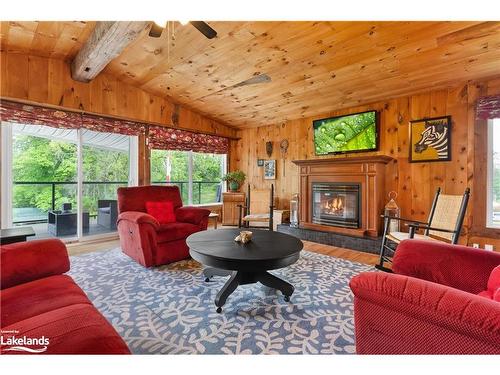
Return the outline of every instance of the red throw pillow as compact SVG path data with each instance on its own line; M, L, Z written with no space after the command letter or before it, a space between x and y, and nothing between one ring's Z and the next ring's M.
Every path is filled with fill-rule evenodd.
M173 203L172 201L147 201L146 204L146 209L147 213L157 219L160 224L165 224L175 222L176 220Z
M479 293L478 295L500 302L500 265L493 269L490 275L487 286L487 290L484 291Z

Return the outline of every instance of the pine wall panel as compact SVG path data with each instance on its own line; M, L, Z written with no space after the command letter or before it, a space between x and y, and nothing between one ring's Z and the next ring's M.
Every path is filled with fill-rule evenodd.
M140 121L157 123L163 125L212 134L218 134L231 137L235 136L236 130L232 128L183 106L179 106L178 124L173 124L172 117L175 105L172 101L146 92L123 82L108 74L102 73L89 83L83 83L72 80L68 63L62 60L23 54L9 53L1 51L1 81L0 97L5 98L10 98L51 105L59 106L75 110L82 110L95 113L122 117Z
M349 114L369 110L379 110L380 126L380 149L376 152L364 153L360 155L387 155L393 157L394 161L389 163L386 170L386 194L394 189L398 194L397 202L402 211L402 215L420 220L426 220L436 189L440 187L447 194L462 194L466 187L474 188L474 139L475 133L474 106L478 96L485 95L492 95L500 93L500 78L487 81L475 82L466 82L445 89L431 90L414 95L387 100L341 110L333 110L333 103L331 112L319 114L317 116L288 121L281 124L239 130L237 134L241 139L233 147L231 158L231 167L243 170L248 176L247 183L256 188L266 188L274 182L280 208L288 208L291 196L299 190L298 167L291 161L299 159L334 158L347 158L352 156L316 156L314 152L312 124L313 120L332 116ZM451 151L453 160L446 162L418 163L409 163L409 121L446 115L452 115ZM263 168L257 166L257 159L277 159L277 178L273 181L263 179ZM465 222L466 232L471 234L473 205L482 198L473 195ZM279 144L284 138L289 140L288 154L283 158L280 153ZM271 157L266 156L265 145L266 141L273 141L274 149ZM361 154L350 154L357 157ZM473 92L469 98L469 91Z

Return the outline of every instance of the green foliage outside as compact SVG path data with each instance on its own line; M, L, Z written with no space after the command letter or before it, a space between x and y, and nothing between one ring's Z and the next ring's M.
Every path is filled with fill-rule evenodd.
M198 153L193 153L193 191L192 195L194 204L215 202L217 187L220 183L221 179L221 155ZM186 205L188 202L188 172L189 152L183 151L151 150L151 181L154 183L165 183L167 174L167 158L170 157L171 166L170 177L170 181L174 182L180 187L183 201Z
M357 114L329 120L318 120L313 123L316 154L321 155L330 153L372 149L376 148L376 119L375 112L368 112Z
M13 181L20 182L73 182L73 184L57 184L55 190L55 208L60 209L63 203L71 203L76 209L77 171L77 146L71 143L30 136L15 136L13 144ZM83 146L83 160L84 182L93 181L121 181L125 184L84 184L83 193L83 208L93 216L97 213L97 199L116 199L116 187L127 185L129 166L129 153L98 149L88 146ZM52 188L50 184L42 185L14 185L13 192L13 209L33 207L45 212L52 209Z

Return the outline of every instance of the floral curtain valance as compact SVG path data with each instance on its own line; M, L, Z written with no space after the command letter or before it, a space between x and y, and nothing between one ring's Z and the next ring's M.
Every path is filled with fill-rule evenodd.
M3 99L0 103L0 120L24 124L43 125L58 128L76 129L83 128L99 132L115 133L127 135L139 135L145 133L145 124L136 122L82 113L73 112L33 105L14 102Z
M500 95L492 96L479 98L476 105L476 118L478 119L485 120L495 118L500 118Z
M83 113L74 112L56 109L35 105L20 103L8 100L0 100L0 120L24 124L43 125L58 128L76 129L83 128L99 132L115 133L127 135L138 135L145 134L148 128L148 143L150 148L224 154L229 153L229 140L223 137L158 126L149 125L142 123Z
M5 121L24 124L43 125L59 128L77 129L81 127L81 114L79 113L72 112L37 106L2 100L0 103L0 120Z
M93 115L82 115L82 127L91 130L98 132L104 132L117 133L127 135L139 135L145 133L146 125L142 123L132 122L134 121L123 120Z
M149 126L148 141L149 148L156 149L200 152L207 153L225 154L229 152L229 140L223 137L212 135L191 132L183 130L169 128L158 126Z

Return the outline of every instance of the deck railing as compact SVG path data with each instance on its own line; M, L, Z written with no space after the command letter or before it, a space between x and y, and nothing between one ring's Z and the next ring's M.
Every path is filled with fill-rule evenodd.
M192 195L193 204L212 203L220 201L220 191L221 181L193 181L193 197ZM70 186L75 185L74 197L76 197L76 181L14 181L13 186L49 187L51 196L50 201L51 210L61 209L56 207L57 195L57 187ZM187 204L188 197L187 193L189 181L172 181L168 182L160 181L153 181L152 184L159 185L167 185L171 184L179 186L183 201ZM83 181L85 197L85 190L90 186L107 186L114 185L117 187L128 185L128 181ZM47 222L47 218L40 218L39 214L37 217L33 217L22 220L14 220L12 224L30 224ZM110 198L108 193L106 196L100 197L98 199ZM97 208L97 198L95 204ZM24 208L32 208L30 207L21 207Z

